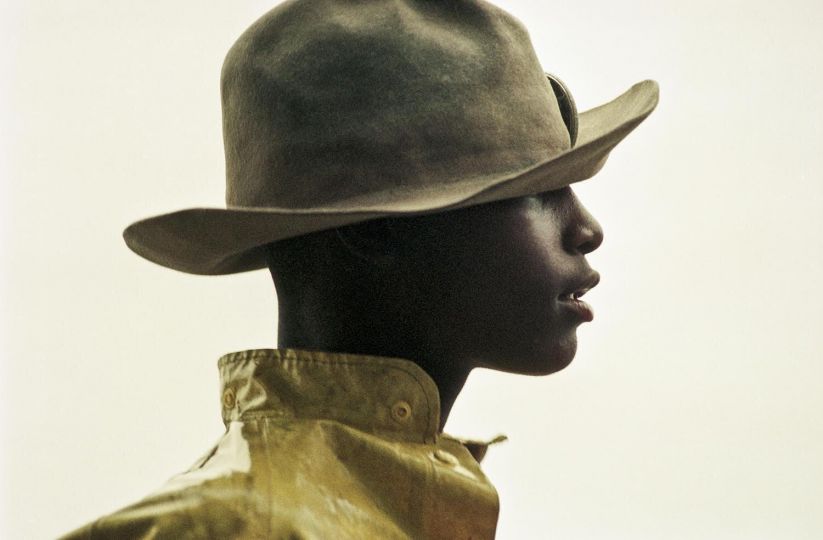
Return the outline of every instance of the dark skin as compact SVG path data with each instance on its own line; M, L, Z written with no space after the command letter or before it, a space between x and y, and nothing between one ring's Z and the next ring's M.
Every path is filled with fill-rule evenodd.
M596 285L599 277L587 264L585 255L598 247L603 237L601 228L568 187L555 191L430 215L379 220L310 235L272 245L270 265L279 297L279 347L340 352L411 359L423 368L437 384L441 399L441 429L472 368L480 367L532 375L549 374L567 367L576 353L576 327L592 318L589 310L572 296Z

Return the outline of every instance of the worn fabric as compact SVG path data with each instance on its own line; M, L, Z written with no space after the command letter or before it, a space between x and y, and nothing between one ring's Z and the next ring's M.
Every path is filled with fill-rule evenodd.
M439 393L432 379L414 363L405 360L292 350L254 350L229 354L220 359L222 416L227 430L216 446L188 471L173 478L159 490L138 503L100 519L64 537L68 539L313 539L382 538L485 539L494 537L498 513L498 496L467 447L456 439L439 433ZM476 456L485 452L484 444L472 444Z
M613 101L579 114L577 140L573 146L556 96L522 23L505 11L481 0L376 0L352 2L333 0L284 1L257 21L234 43L223 65L221 87L226 165L226 208L192 208L138 221L123 231L126 242L137 254L164 266L196 274L225 274L264 268L266 243L375 218L437 212L553 190L592 177L604 164L610 151L651 113L657 104L658 86L652 81L639 82Z

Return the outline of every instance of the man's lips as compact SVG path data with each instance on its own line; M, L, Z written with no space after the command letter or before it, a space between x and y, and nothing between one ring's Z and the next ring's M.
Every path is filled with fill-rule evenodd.
M578 299L598 284L600 280L600 276L598 272L591 270L574 283L571 287L558 297L562 300L574 300Z
M560 295L558 299L564 305L570 309L584 322L589 322L593 320L594 316L593 311L590 305L580 299L585 294L599 283L600 277L596 271L592 271L575 284L574 288Z

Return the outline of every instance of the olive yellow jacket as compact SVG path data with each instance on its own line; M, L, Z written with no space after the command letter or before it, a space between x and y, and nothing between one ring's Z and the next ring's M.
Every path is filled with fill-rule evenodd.
M68 539L365 539L378 538L493 539L498 515L498 495L480 469L475 456L481 459L487 445L461 442L439 432L440 399L435 383L419 366L407 360L291 350L254 350L229 354L220 359L222 415L227 430L216 446L192 467L140 502L100 519L64 537Z

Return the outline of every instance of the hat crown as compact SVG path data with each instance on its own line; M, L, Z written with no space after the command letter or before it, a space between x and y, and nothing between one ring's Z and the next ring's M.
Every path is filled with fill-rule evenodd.
M295 208L332 208L354 204L379 207L387 198L400 198L448 183L477 181L518 173L569 149L569 138L552 91L523 26L509 14L485 2L466 0L290 0L267 13L242 35L227 54L222 76L223 121L227 179L226 199L229 206Z

